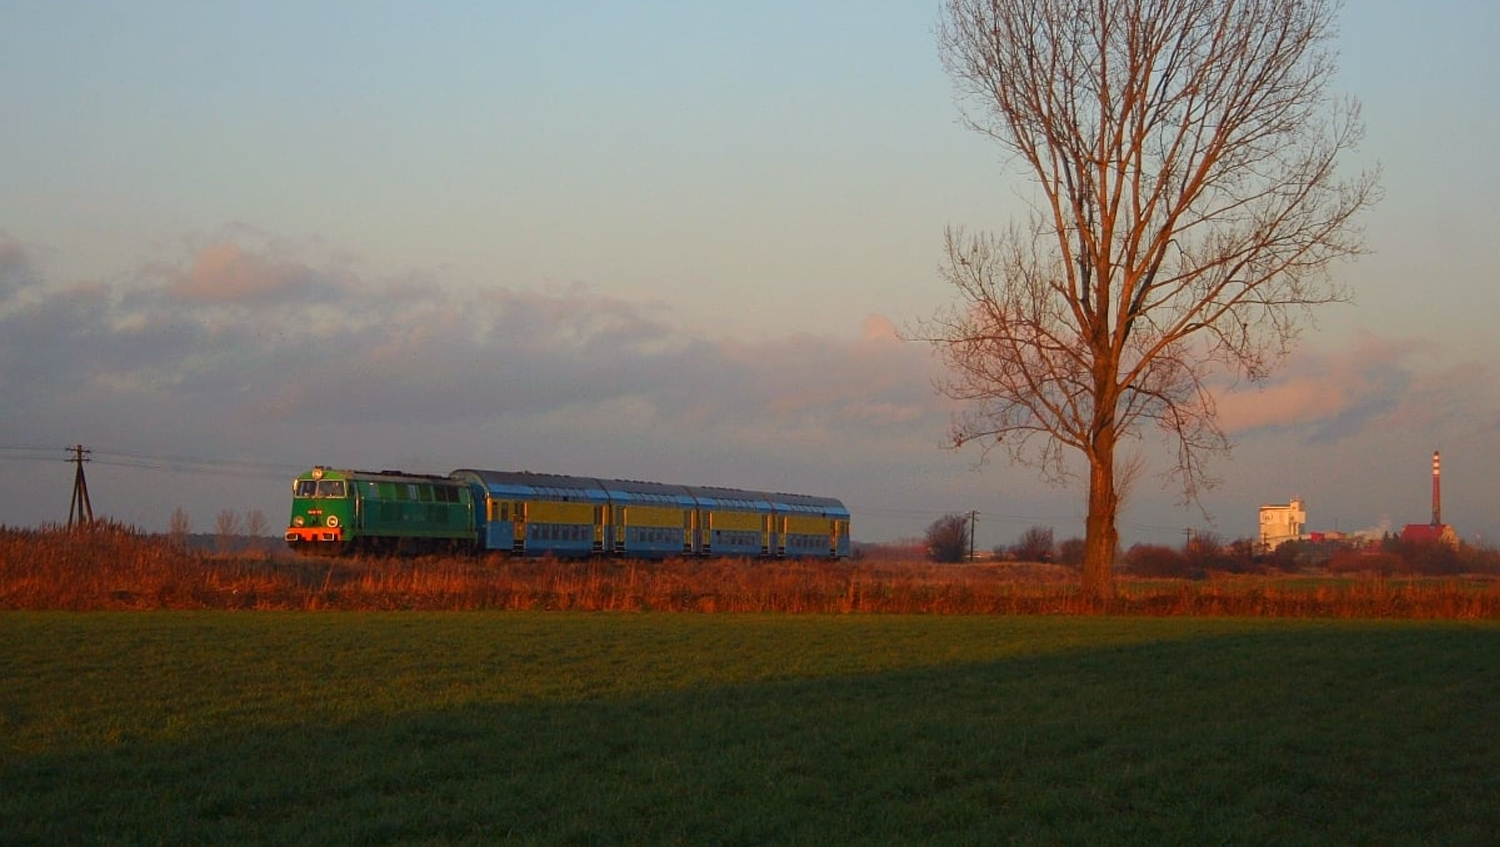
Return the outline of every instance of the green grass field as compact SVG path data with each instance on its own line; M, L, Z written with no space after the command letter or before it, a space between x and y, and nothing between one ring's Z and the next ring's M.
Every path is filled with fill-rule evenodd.
M791 843L1493 843L1500 833L1500 625L1490 623L1189 618L834 616L481 613L202 613L92 614L0 613L0 843Z

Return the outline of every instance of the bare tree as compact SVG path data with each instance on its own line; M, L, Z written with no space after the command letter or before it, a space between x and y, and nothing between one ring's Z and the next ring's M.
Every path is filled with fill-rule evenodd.
M968 515L954 513L943 516L928 526L925 536L929 558L935 562L946 563L956 563L964 561L968 555L970 544L970 519Z
M1011 550L1017 560L1029 562L1048 562L1052 560L1054 545L1054 533L1052 528L1039 525L1035 525L1024 531Z
M1204 573L1214 570L1226 570L1227 558L1225 554L1225 546L1220 536L1214 532L1201 530L1190 533L1185 542L1182 553L1184 559L1190 567L1197 572Z
M216 540L219 553L228 553L235 539L241 534L241 524L239 514L231 509L223 509L216 516Z
M1058 543L1057 547L1056 562L1060 564L1076 568L1082 565L1085 544L1083 538L1071 537Z
M953 424L952 446L979 440L983 459L1000 444L1013 462L1037 467L1051 481L1066 483L1085 466L1089 485L1082 584L1090 593L1111 594L1124 457L1116 447L1151 424L1176 443L1176 462L1167 474L1181 484L1185 503L1215 482L1203 463L1230 446L1216 419L1211 376L1263 380L1287 353L1310 306L1349 299L1328 273L1330 264L1364 251L1355 217L1378 199L1378 172L1341 177L1335 163L1363 134L1357 102L1328 93L1337 66L1329 45L1340 3L1323 0L947 0L938 31L939 48L967 126L994 139L1035 182L1030 220L998 235L948 228L943 273L958 301L922 324L919 335L936 344L949 372L939 389L966 405Z
M171 541L179 549L183 550L187 549L187 538L191 530L191 519L184 507L176 507L170 517L169 530Z
M260 508L252 508L245 513L245 534L247 538L247 554L259 556L264 554L265 550L263 543L268 524L267 516Z

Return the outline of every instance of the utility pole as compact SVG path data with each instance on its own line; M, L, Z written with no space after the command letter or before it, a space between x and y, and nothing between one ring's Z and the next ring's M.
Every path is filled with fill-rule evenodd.
M968 559L971 564L975 559L975 533L977 518L977 511L971 510L968 514L970 522L969 536L970 536L969 554Z
M91 451L79 444L68 448L73 454L72 462L76 465L75 481L67 526L72 529L76 524L90 524L95 520L87 488L83 465Z

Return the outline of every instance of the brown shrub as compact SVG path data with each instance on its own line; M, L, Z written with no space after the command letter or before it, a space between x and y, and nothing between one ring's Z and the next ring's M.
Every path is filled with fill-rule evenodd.
M1143 577L1186 578L1201 576L1203 572L1202 568L1191 561L1177 550L1163 545L1138 543L1129 548L1124 557L1125 570L1130 574Z
M664 561L515 559L503 557L396 559L306 559L284 554L266 558L184 552L167 537L151 536L117 524L102 523L83 529L0 530L0 609L165 609L524 610L833 613L1199 615L1454 618L1500 618L1500 577L1392 580L1384 577L1298 581L1228 576L1195 583L1179 579L1123 579L1114 598L1100 599L1080 593L1076 573L1065 566L1034 563L932 564L927 562L721 559Z
M1338 574L1372 575L1386 577L1396 574L1410 571L1409 565L1399 556L1391 552L1344 549L1336 551L1331 555L1325 566L1329 573Z

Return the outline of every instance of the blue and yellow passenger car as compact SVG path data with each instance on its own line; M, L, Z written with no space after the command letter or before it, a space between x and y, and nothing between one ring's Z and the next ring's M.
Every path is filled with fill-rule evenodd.
M481 522L477 531L483 548L525 555L575 556L601 554L658 558L669 556L848 557L850 516L843 503L833 498L738 489L676 485L639 481L462 468L451 475L472 485Z

